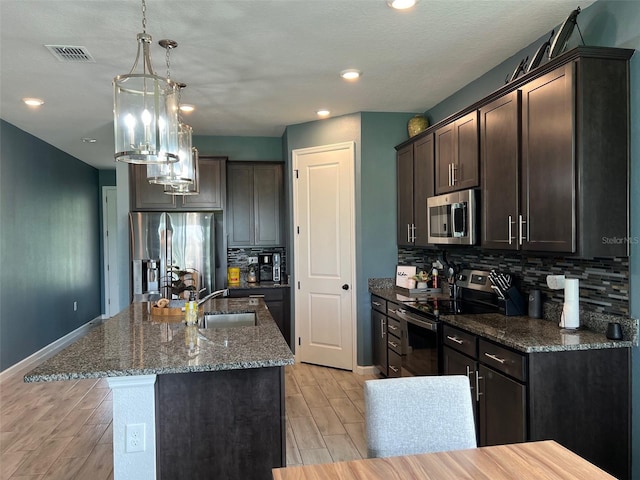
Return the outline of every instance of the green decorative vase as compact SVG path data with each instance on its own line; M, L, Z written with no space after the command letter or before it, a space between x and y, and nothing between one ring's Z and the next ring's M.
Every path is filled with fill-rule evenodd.
M408 132L410 138L420 133L428 128L429 122L427 118L423 115L418 114L411 118L408 122Z

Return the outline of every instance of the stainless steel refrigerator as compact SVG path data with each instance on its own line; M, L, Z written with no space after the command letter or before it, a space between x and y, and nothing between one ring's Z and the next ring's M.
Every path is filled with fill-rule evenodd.
M196 290L201 298L214 291L216 282L216 216L214 212L130 212L129 217L130 222L132 279L132 302L152 301L160 297L177 298L192 289Z

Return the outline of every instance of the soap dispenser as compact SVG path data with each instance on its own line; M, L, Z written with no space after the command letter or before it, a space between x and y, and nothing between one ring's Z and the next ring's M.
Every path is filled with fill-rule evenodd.
M185 323L188 325L195 325L198 320L198 307L194 291L191 291L189 299L185 305Z

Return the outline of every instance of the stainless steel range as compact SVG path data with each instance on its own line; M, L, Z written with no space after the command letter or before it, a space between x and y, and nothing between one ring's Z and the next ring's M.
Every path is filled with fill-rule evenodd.
M397 376L413 376L438 375L442 373L442 359L441 316L455 314L497 313L501 311L501 300L490 278L491 272L472 270L463 270L456 277L455 287L451 289L454 297L446 295L420 295L408 297L397 294L397 303L388 302L387 315L399 321L401 348L396 349L401 353L402 370Z

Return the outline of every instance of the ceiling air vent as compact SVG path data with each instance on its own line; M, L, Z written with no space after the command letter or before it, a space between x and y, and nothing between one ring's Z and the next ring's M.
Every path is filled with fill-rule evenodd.
M86 47L80 46L56 45L44 45L59 61L67 63L71 62L74 63L95 63L94 59L86 49Z

